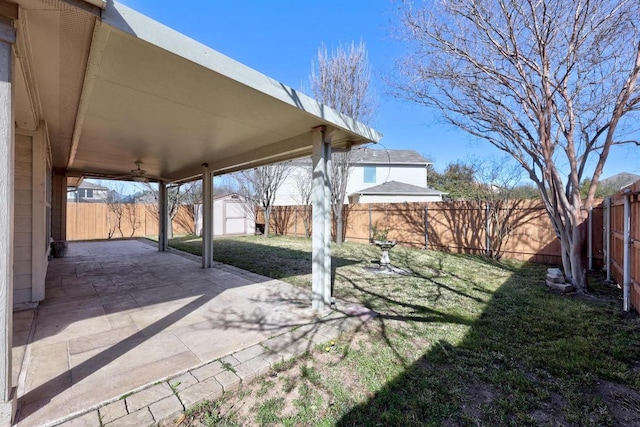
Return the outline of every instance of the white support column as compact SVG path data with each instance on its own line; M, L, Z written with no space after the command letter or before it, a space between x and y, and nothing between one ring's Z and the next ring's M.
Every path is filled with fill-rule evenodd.
M15 395L12 384L12 368L11 363L12 353L13 287L14 196L14 154L15 150L14 127L14 112L12 82L12 45L15 41L15 31L11 22L0 15L0 427L10 426L15 412Z
M202 268L211 268L213 264L213 196L213 192L212 175L208 168L208 164L203 164L202 180L203 198L203 215L202 238Z
M324 258L324 272L323 299L326 307L331 306L333 273L332 270L331 248L330 246L331 242L332 214L331 191L332 164L331 160L332 158L331 137L325 132L323 132L323 143L325 151L324 155L325 161L325 169L326 173L324 191L324 209L326 213L324 219L325 223Z
M312 186L312 294L312 309L319 311L324 311L330 303L331 268L330 241L330 189L329 171L327 167L331 165L326 156L332 152L325 145L325 127L321 126L313 129L311 134L313 151L312 152L313 171Z
M159 195L158 200L159 204L158 209L159 214L158 217L159 220L158 249L161 253L168 250L168 237L167 233L169 217L168 210L168 205L167 186L165 182L158 182L158 193Z

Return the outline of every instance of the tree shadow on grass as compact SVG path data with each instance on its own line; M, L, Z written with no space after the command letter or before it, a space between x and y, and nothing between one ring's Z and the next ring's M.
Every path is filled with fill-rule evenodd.
M287 240L279 237L269 238L249 238L227 238L214 239L213 257L215 261L230 265L272 278L277 279L299 276L310 275L312 271L312 257L310 243L308 248L298 242L309 242L304 239L291 239L297 245L294 249L281 244L273 244ZM182 236L169 241L172 247L200 256L201 252L201 239L193 236ZM361 260L332 255L332 263L335 268L359 263ZM258 241L264 239L264 242Z
M516 272L495 292L477 320L462 322L470 328L460 341L444 339L430 345L430 349L410 363L403 372L378 390L365 402L339 416L338 426L504 425L640 425L640 324L637 317L630 319L620 315L618 306L595 304L550 293L540 281L530 280L531 271ZM387 346L394 347L393 335L399 330L389 322L397 322L399 318L381 313L378 319ZM410 316L405 317L406 321L425 321L432 315ZM456 319L437 316L431 320L443 325ZM393 297L369 292L370 298L388 301ZM407 306L409 313L422 311L419 303Z

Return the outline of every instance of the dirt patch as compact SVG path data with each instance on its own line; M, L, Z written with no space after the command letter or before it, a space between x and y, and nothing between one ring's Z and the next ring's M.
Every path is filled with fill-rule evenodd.
M467 395L468 399L461 402L461 410L472 419L477 420L483 420L483 407L487 405L491 405L498 393L491 385L483 383L478 383L468 388L466 395Z
M557 393L553 393L548 401L541 403L539 408L537 408L530 412L530 416L534 419L537 425L542 425L561 426L570 425L564 418L562 408L566 406L567 403L561 395Z
M637 391L625 385L602 380L598 382L595 387L594 392L598 396L605 402L616 422L616 425L627 426L640 426L640 392Z

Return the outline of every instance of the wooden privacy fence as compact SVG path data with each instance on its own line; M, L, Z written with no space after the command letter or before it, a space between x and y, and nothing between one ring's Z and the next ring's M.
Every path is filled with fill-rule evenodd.
M638 181L605 200L602 205L604 222L604 241L605 265L608 279L613 279L623 287L623 303L625 311L629 311L633 307L636 311L640 311L640 181Z
M68 202L67 207L67 240L84 240L133 237L158 236L158 207L154 204L123 204L111 205L104 203L82 203ZM172 225L174 234L186 234L194 232L194 222L187 206L180 206L178 212L172 221Z
M541 202L533 200L515 200L495 208L500 219L497 225L484 203L468 202L441 202L386 204L366 204L346 205L344 213L346 218L345 241L370 242L378 234L386 232L387 238L395 240L402 245L459 253L484 254L498 251L503 257L557 265L561 264L560 245ZM298 206L277 206L272 208L271 219L271 229L278 234L298 236L306 236L311 212L310 207ZM591 258L594 264L603 266L603 250L594 249ZM602 248L603 233L593 233L594 247ZM601 227L602 216L596 213L603 208L598 207L593 214L596 227ZM496 248L496 228L502 228L504 237ZM586 238L586 223L583 231ZM305 215L308 222L305 229Z

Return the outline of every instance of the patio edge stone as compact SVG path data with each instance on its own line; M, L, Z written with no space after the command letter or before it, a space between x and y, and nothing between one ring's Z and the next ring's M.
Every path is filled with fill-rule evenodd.
M221 398L225 393L233 391L267 373L277 364L299 356L312 349L314 345L327 342L337 338L346 330L356 328L369 319L347 316L329 311L320 325L307 325L269 338L259 343L190 369L133 391L127 397L109 401L76 416L65 420L55 425L74 427L78 425L86 425L87 420L97 420L96 426L160 426L173 425L175 420L183 413L200 402ZM225 362L229 364L233 369L226 369ZM181 384L173 386L176 380ZM308 337L308 332L314 336Z

